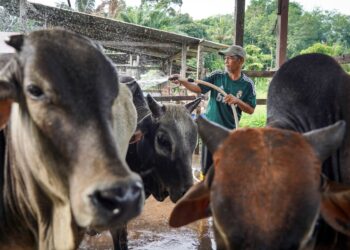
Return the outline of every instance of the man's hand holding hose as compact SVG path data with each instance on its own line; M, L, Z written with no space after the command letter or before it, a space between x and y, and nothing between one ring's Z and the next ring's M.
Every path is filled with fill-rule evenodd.
M183 78L178 74L174 74L169 77L170 81L176 84L184 85L189 90L197 93L201 93L201 88L196 84L201 84L212 88L224 95L224 101L230 105L231 105L233 113L236 126L237 129L239 125L239 123L237 113L235 106L236 104L240 106L240 104L243 105L241 104L247 105L238 98L230 94L229 95L223 90L217 86L208 82L207 82L200 80L196 80L188 78Z
M169 79L170 81L176 84L184 85L187 89L193 92L197 93L201 93L201 89L196 83L195 84L193 79L183 78L178 74L174 74L169 77Z

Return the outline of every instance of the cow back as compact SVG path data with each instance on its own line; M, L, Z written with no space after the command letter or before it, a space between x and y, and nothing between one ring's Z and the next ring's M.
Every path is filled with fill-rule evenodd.
M333 58L320 54L306 54L294 58L288 61L277 71L270 84L268 92L267 105L267 126L289 129L300 132L305 132L330 125L342 119L347 122L347 130L350 131L349 105L350 103L350 78ZM350 162L350 158L347 153L350 148L350 134L347 132L345 138L345 142L338 152L325 161L323 165L323 172L330 178L339 181L350 183L350 170L348 166Z

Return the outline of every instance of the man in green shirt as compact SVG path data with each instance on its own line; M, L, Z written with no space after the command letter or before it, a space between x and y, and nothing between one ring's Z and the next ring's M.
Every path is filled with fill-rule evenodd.
M242 47L237 45L233 45L225 50L219 52L219 54L224 56L226 69L225 72L217 71L202 79L217 86L224 90L227 94L225 97L220 93L206 86L194 82L190 82L186 79L181 78L176 74L169 78L179 79L172 82L182 85L191 91L204 94L210 91L210 97L205 114L208 119L221 125L229 129L233 129L236 127L232 110L231 105L235 105L237 110L238 120L241 117L242 111L249 114L253 114L256 104L256 97L254 83L251 79L241 72L246 57L246 53ZM212 164L212 157L209 151L203 146L202 155L202 172L204 175Z

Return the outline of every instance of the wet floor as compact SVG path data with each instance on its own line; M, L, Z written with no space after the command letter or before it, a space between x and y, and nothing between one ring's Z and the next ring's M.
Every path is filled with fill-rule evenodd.
M167 199L165 202L157 202L152 198L147 199L143 214L128 224L129 242L129 249L138 250L211 250L215 249L215 244L211 227L211 220L206 219L196 222L184 227L174 229L168 226L168 221L169 215L174 205ZM108 232L103 232L102 234L94 237L86 236L79 249L80 250L105 250L113 249L111 237Z
M170 228L168 225L169 216L174 206L168 198L163 202L158 202L154 199L151 196L146 202L144 209L141 215L128 224L128 229L129 249L136 250L212 250L216 249L212 230L212 223L211 219L205 219L180 228ZM87 236L86 235L78 250L108 250L113 249L111 237L108 231L93 237ZM195 158L194 165L194 169L198 169L198 162Z

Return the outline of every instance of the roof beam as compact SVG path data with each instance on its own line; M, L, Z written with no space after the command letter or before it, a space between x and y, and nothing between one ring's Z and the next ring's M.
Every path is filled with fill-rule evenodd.
M162 58L164 59L169 57L169 54L160 52L152 51L146 49L140 48L131 47L127 46L118 46L106 45L102 43L103 47L108 48L106 49L111 49L115 50L120 51L137 54L142 54L147 55L153 57Z
M126 41L97 41L100 42L102 44L113 46L121 46L138 47L157 48L164 48L168 49L168 48L172 49L177 48L177 49L181 49L181 46L180 46L176 44L167 43L157 42L144 42Z

